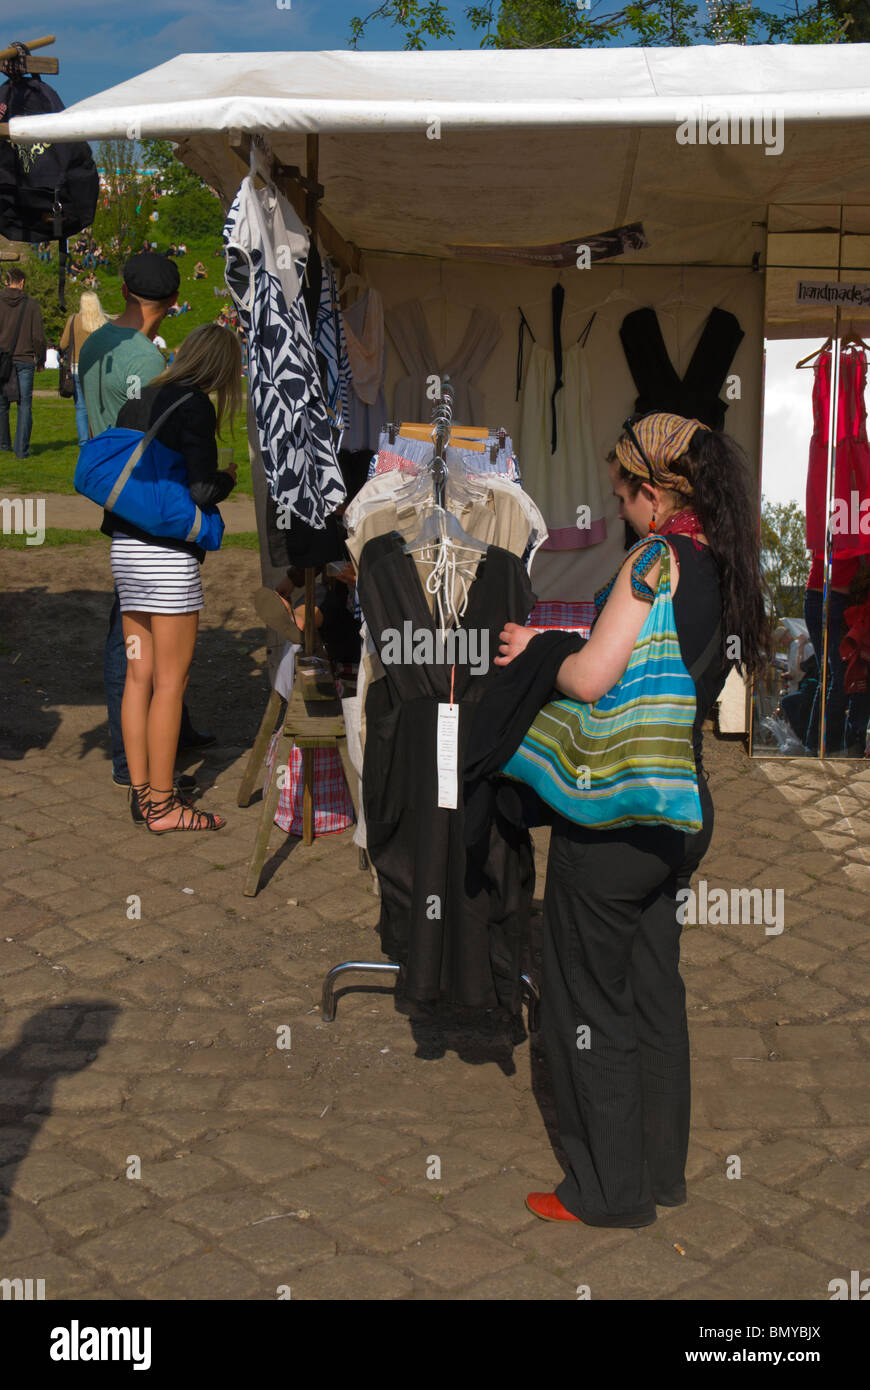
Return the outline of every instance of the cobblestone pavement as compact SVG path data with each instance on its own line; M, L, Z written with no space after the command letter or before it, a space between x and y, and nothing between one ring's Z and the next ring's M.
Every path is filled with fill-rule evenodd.
M749 761L741 747L706 735L717 831L701 874L709 886L785 889L785 931L768 935L763 925L686 926L683 955L693 1042L693 1133L689 1163L689 1202L639 1232L540 1224L522 1206L526 1191L551 1188L561 1173L547 1130L553 1119L545 1063L534 1037L507 1034L503 1020L449 1016L437 1023L410 1018L383 988L355 976L331 1025L322 1023L318 1004L324 971L342 959L379 959L376 901L348 833L302 848L274 831L273 854L256 900L240 893L260 807L234 808L244 750L222 748L204 761L205 805L230 814L231 832L153 837L133 826L102 749L83 747L62 722L45 748L32 748L0 768L2 1038L0 1048L0 1278L44 1278L47 1298L271 1299L288 1286L294 1299L574 1299L581 1284L597 1299L828 1299L830 1279L870 1273L870 929L870 771L861 764ZM537 831L541 900L547 836Z

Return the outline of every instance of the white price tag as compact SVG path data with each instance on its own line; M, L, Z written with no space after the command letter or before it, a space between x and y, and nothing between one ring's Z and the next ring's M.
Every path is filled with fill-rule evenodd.
M439 704L436 743L438 782L438 804L439 808L456 809L458 802L458 739L459 705Z

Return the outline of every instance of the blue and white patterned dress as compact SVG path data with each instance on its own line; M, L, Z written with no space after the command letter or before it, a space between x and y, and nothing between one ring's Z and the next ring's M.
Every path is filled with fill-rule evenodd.
M346 497L301 289L310 244L305 228L287 200L274 189L255 190L252 178L246 176L231 207L223 231L226 282L247 338L249 388L269 491L277 506L319 530Z

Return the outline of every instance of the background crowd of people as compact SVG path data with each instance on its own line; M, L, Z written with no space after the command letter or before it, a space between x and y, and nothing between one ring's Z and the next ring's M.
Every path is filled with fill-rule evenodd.
M47 338L39 300L26 292L26 272L20 265L8 268L0 294L0 349L14 350L13 372L4 387L0 387L0 452L14 451L18 458L30 458L33 429L33 394L36 374L43 370L57 370L65 353L72 377L77 441L80 446L88 437L87 412L78 377L80 350L88 336L114 317L104 311L100 299L101 282L96 272L128 261L135 251L114 237L104 245L86 233L68 242L67 278L81 286L80 308L67 318L60 340ZM231 331L239 337L245 372L247 355L243 331L236 312L227 298L212 322ZM145 238L137 254L160 255L173 263L189 251L183 242L171 243L164 254L158 252L156 243ZM164 312L167 319L195 312L189 299L176 299ZM155 346L164 354L164 364L173 365L177 350L158 337ZM50 263L56 251L53 243L41 243L36 249L37 260ZM193 279L209 278L203 262L199 259L190 274ZM10 427L10 407L13 403L19 407L14 439ZM18 338L15 342L16 323L23 304L24 312ZM218 246L213 255L223 256L223 248Z

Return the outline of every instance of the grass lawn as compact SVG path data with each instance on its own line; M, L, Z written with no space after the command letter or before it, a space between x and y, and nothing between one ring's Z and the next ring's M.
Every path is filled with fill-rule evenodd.
M43 492L74 494L73 478L79 451L76 436L74 406L72 400L63 399L56 395L49 397L33 396L33 427L30 458L18 461L12 453L0 453L0 494ZM244 409L236 418L233 436L224 423L223 440L218 440L219 447L232 445L238 469L235 495L251 495L252 491ZM48 389L48 379L53 377L55 392L57 372L39 372L35 378L35 390ZM10 408L10 430L14 438L17 405Z
M37 492L74 493L73 480L78 451L73 402L57 396L58 371L37 372L34 381L34 391L51 390L54 394L49 397L33 396L32 457L18 461L13 454L0 454L0 494ZM220 239L195 243L188 241L188 253L177 261L181 277L179 301L190 301L191 312L162 320L159 331L170 350L177 347L194 327L214 321L222 307L231 303L223 279L223 258L213 256ZM235 495L252 495L245 417L241 412L236 418L233 436L225 423L219 447L232 445L238 469ZM120 279L103 269L98 275L100 300L107 314L119 314L124 308ZM208 280L193 280L193 267L200 259L208 270ZM10 427L13 438L18 406L10 407ZM220 297L214 294L215 287L221 289ZM78 303L70 294L67 302ZM157 243L164 250L166 242Z

